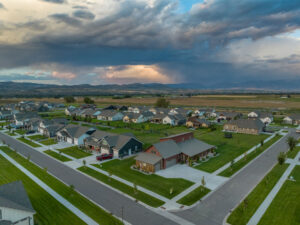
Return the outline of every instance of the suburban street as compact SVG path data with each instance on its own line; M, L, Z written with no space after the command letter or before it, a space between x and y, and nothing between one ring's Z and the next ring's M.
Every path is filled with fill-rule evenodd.
M19 142L13 138L2 133L0 133L0 139L5 141L5 143L10 145L11 148L15 149L24 156L30 155L31 161L44 168L45 166L48 170L48 172L52 174L64 182L69 185L73 184L76 190L114 214L121 218L122 214L122 207L124 207L123 216L124 220L134 225L173 225L177 223L148 209L128 198L118 193L69 167L39 152L24 144Z
M290 133L269 149L260 155L257 159L253 161L222 186L206 198L199 204L195 207L184 211L176 212L175 214L188 220L196 224L202 225L221 225L224 219L232 209L240 203L248 194L252 190L277 162L277 157L279 152L288 150L288 145L285 143L288 136L299 138L299 134L295 134L295 129L290 129Z

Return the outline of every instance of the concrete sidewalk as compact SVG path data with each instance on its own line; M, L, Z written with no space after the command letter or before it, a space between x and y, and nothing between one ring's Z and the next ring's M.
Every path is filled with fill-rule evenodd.
M255 213L251 218L247 224L248 225L254 225L258 224L261 219L265 213L275 197L280 190L283 185L289 176L296 165L300 165L299 156L300 158L300 152L298 152L297 156L293 159L288 159L287 161L290 165L281 177L274 187L260 206Z
M96 222L80 210L73 205L68 201L52 189L38 178L25 168L22 166L17 162L6 154L4 152L0 151L0 155L1 155L5 158L15 166L19 169L37 184L46 191L59 202L72 212L73 214L77 216L86 223L90 225L97 225L98 223Z

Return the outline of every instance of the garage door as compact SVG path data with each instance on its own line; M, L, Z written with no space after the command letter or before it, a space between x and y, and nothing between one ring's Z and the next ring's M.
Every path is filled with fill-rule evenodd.
M160 162L156 164L155 165L155 171L159 171L160 169Z
M176 164L176 158L168 160L166 162L166 168L170 167Z

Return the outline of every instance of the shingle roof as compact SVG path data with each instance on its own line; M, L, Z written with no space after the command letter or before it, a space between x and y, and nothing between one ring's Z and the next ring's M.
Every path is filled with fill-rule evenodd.
M240 119L236 120L233 120L228 123L228 124L232 124L238 126L239 128L243 128L254 129L260 130L264 127L264 123L261 120L257 119Z
M105 137L105 139L110 146L115 147L113 148L118 150L120 149L132 139L133 137L125 135L111 135L113 136L109 136Z
M155 164L159 162L159 161L163 158L154 154L148 153L142 153L144 152L140 153L136 156L138 157L135 157L136 160L144 162L150 164L154 165Z
M28 197L25 189L21 181L16 181L11 183L5 184L0 186L0 206L15 209L22 210L30 212L35 213L35 210L34 210Z
M69 124L71 125L67 125L64 129L71 137L77 138L88 132L88 131L92 129L93 128L81 126L75 125Z
M170 157L181 153L181 151L180 149L174 140L169 140L165 141L159 142L153 145L160 153L163 158L168 158Z
M300 120L300 114L293 114L289 116L292 120Z
M216 146L211 145L197 139L193 138L192 139L182 142L177 143L179 147L181 150L181 152L191 157L203 152L204 152L215 147Z

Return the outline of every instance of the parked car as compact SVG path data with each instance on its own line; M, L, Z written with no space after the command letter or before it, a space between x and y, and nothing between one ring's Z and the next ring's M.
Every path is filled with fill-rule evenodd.
M112 159L113 158L113 154L103 154L99 156L96 156L96 158L99 162L100 161L108 159Z

